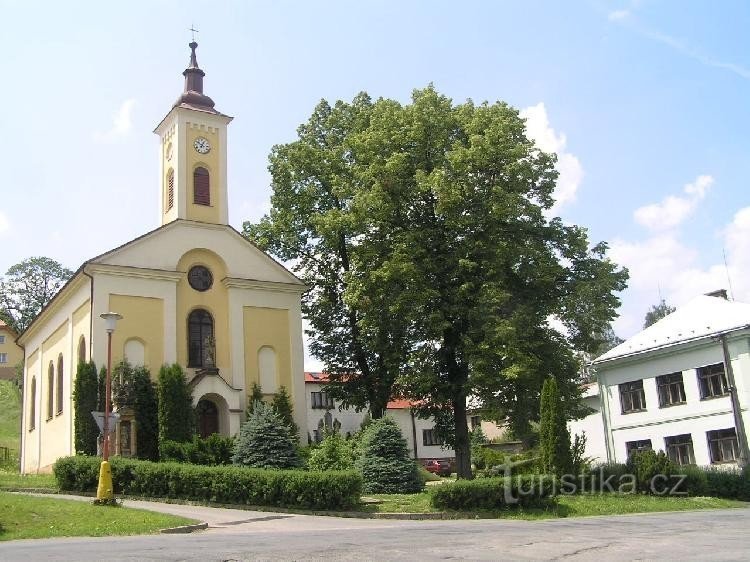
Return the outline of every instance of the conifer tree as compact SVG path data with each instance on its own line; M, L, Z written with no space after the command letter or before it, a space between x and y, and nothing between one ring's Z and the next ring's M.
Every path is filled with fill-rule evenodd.
M374 421L369 425L362 435L360 444L358 448L360 455L356 462L356 466L363 476L363 491L370 493L411 493L421 491L423 486L416 464L408 455L407 443L395 421L388 416Z
M254 404L257 402L264 402L264 398L261 386L255 381L252 385L250 394L248 396L248 401L247 414L249 417L253 410Z
M156 393L149 370L144 366L133 367L124 359L113 368L112 379L112 398L113 406L119 410L125 408L132 409L135 422L136 457L141 459L152 460L158 460L158 410Z
M243 424L236 440L232 462L237 465L260 468L277 469L293 468L301 465L301 461L297 452L294 441L288 429L280 417L271 406L262 402L256 401L252 406L252 410L247 421Z
M75 451L77 454L96 455L97 451L97 438L99 431L97 424L91 412L98 409L98 380L96 368L93 362L78 364L73 390Z
M545 473L560 476L570 471L572 462L570 437L557 383L554 378L550 377L544 381L541 395L539 436L540 440L540 456L539 461L540 469Z
M291 398L288 393L285 386L281 386L278 392L274 397L271 404L273 409L279 416L288 428L293 439L298 440L299 438L299 429L293 418L293 407L291 402Z
M157 387L158 391L158 411L159 443L167 440L179 442L190 442L195 431L195 414L192 401L192 396L181 367L177 364L164 365L160 368Z

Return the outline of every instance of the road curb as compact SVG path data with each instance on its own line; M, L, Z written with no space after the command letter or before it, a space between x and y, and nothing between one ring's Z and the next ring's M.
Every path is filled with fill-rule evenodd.
M196 524L186 525L176 527L161 529L159 533L166 534L185 534L190 533L208 528L208 523L206 522Z

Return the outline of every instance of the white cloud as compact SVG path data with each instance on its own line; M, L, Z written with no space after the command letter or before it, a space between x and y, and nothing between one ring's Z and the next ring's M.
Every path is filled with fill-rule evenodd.
M132 112L136 99L126 99L121 105L113 117L113 121L111 129L104 133L97 132L93 135L96 141L108 141L118 137L126 135L132 128Z
M566 204L571 202L575 199L578 188L583 179L584 173L580 162L576 156L566 151L567 139L564 133L555 131L550 124L544 103L540 102L536 105L525 108L520 113L521 117L526 119L526 129L528 137L533 140L539 149L545 152L556 153L558 157L556 168L559 173L556 190L554 194L555 203L551 211L553 213Z
M617 10L613 11L608 14L608 19L611 21L616 21L621 20L627 18L630 14L629 10L623 10Z
M714 183L714 179L708 175L701 175L692 183L686 184L683 190L684 196L677 196L671 195L666 197L659 203L650 204L639 208L634 212L634 218L640 224L651 230L659 231L671 229L679 225L694 212L701 200L705 197L706 193Z
M1 211L0 212L0 235L3 235L9 231L11 226L10 222L5 214Z

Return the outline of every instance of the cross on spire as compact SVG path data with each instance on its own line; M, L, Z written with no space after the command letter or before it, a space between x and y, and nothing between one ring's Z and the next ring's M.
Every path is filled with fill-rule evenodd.
M195 33L197 33L200 31L196 29L195 29L193 24L191 24L191 28L189 30L191 31L192 35L192 41L195 42Z

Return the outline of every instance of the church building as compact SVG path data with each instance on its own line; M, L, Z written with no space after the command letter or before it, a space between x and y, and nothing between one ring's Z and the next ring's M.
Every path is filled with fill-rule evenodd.
M228 225L227 173L227 128L232 118L216 110L213 100L203 93L204 71L199 68L196 57L197 44L192 41L189 67L184 71L185 89L155 130L160 144L161 227L85 262L17 340L24 351L24 387L21 454L21 472L47 471L59 457L74 454L73 382L78 362L93 360L99 368L107 363L107 335L101 313L113 312L123 315L112 336L112 365L125 358L132 364L148 366L154 378L163 364L179 363L185 372L198 410L200 432L233 435L239 431L251 385L259 383L265 395L275 393L283 385L292 397L295 419L301 435L307 437L300 296L308 288L295 276Z

